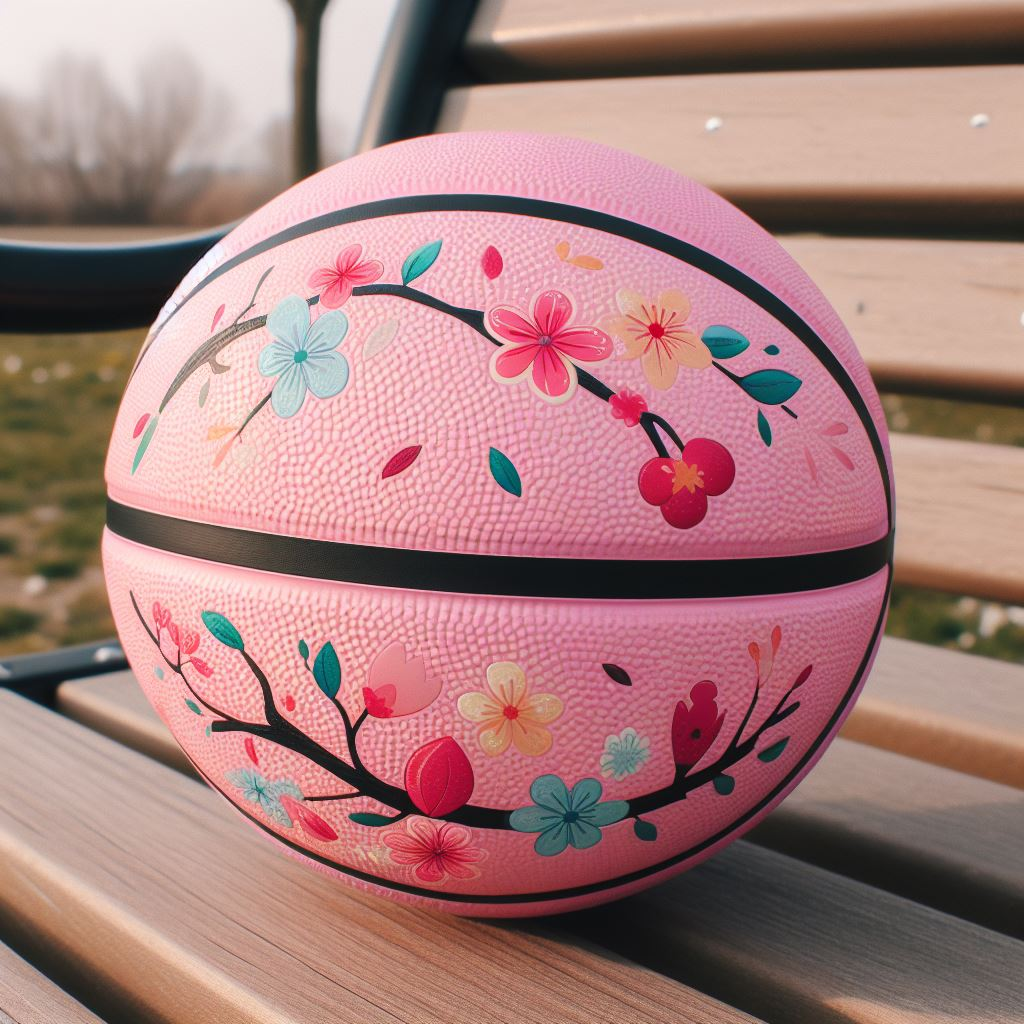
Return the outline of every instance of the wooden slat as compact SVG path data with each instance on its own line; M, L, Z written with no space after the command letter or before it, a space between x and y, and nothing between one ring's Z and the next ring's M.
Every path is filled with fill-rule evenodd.
M703 988L769 1020L840 1024L923 1024L927 1022L986 1024L1019 1022L1024 1001L1024 944L845 878L740 841L688 873L633 898L577 915L580 931L601 937L660 971Z
M1024 41L1024 6L1017 0L799 0L644 0L644 4L619 0L483 0L467 37L466 58L482 78L574 78L601 75L784 66L833 67L857 62L938 63L951 58L973 63L1017 55Z
M890 235L899 224L914 223L932 228L954 224L1010 230L1024 223L1024 105L1016 100L1024 91L1024 67L993 67L802 72L633 78L483 86L455 89L445 97L438 131L502 129L551 132L597 140L639 154L683 172L718 191L767 224L819 230L826 224L881 225ZM971 118L980 112L990 117L986 127L971 127ZM722 118L721 128L711 133L704 128L709 117Z
M901 583L1024 604L1024 448L938 439L906 434L891 435L896 497L896 578Z
M787 801L753 834L753 840L984 925L1018 936L1024 927L1024 860L1006 856L1007 850L1024 849L1024 792L861 744L839 739ZM58 692L58 709L99 731L191 774L175 743L127 671L63 684ZM983 670L989 661L937 651L904 641L887 640L863 702L900 685L906 661L918 655L919 670L927 676L931 705L950 698L962 662L979 661ZM961 721L962 733L944 737L937 749L959 748L962 755L974 744L982 745L976 723ZM1024 687L1024 669L1007 667L1006 682L1015 670L1014 686L1002 695L1012 717ZM974 671L971 692L991 701L995 693L982 671ZM1024 763L1024 727L1013 733L1011 722L1005 738L1021 746L1017 762ZM994 757L995 767L1017 768L1010 757Z
M222 800L204 786L9 692L0 697L0 909L47 943L68 968L93 977L124 1004L126 1019L229 1024L279 1024L283 1021L405 1022L592 1022L596 1020L734 1022L748 1018L682 985L541 926L525 930L427 912L358 893L285 857L232 817Z
M755 842L1017 938L1024 938L1024 855L1024 792L858 743L837 738L814 769L782 805L747 837Z
M1024 331L1020 320L1024 307L1024 245L1013 243L894 239L785 236L779 239L821 288L849 328L879 388L956 397L1024 402Z
M1024 666L928 647L910 641L888 638L884 639L870 677L842 732L846 737L922 760L1024 789Z
M41 974L4 944L0 942L0 1024L101 1024L100 1019Z

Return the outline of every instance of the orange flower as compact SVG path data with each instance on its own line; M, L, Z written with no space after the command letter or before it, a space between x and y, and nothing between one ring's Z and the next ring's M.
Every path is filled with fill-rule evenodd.
M491 756L501 755L512 744L525 756L539 756L548 751L552 744L551 732L545 727L562 715L563 702L552 694L537 694L530 696L525 674L519 666L508 661L491 664L487 671L488 691L479 691L463 694L458 700L458 710L465 719L479 725L478 738L482 751Z
M621 316L607 320L603 326L626 346L625 359L640 359L643 371L650 384L663 391L674 384L680 366L702 370L712 363L711 353L700 337L686 326L691 307L689 299L679 290L664 291L656 301L650 301L633 291L621 288L616 297Z

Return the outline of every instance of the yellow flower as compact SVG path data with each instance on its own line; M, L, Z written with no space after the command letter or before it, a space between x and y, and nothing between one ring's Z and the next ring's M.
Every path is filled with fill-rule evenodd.
M643 372L651 385L664 391L674 384L680 366L703 370L712 362L711 352L698 335L685 326L691 310L689 299L680 291L673 289L662 293L656 301L650 301L633 291L621 289L615 298L622 316L609 319L603 326L625 344L625 359L640 359Z
M478 725L478 740L483 751L490 756L501 755L513 743L521 754L538 757L548 751L552 744L551 732L545 727L560 716L563 710L563 701L551 694L530 694L524 671L512 662L498 662L488 666L487 675L488 691L479 691L463 694L458 701L458 710L465 719Z

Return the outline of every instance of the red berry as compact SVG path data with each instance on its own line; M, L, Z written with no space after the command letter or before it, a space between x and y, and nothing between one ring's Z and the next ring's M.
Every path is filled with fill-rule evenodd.
M729 451L718 442L704 438L695 438L686 443L683 458L688 464L696 464L701 471L706 494L712 497L721 495L731 487L735 476L735 463Z
M643 465L640 471L638 483L641 495L645 501L652 505L662 505L671 498L675 468L675 463L671 458L655 458L651 459Z
M686 529L694 527L704 519L707 511L707 496L704 488L696 487L692 493L688 488L684 487L661 506L662 515L669 524L677 528Z

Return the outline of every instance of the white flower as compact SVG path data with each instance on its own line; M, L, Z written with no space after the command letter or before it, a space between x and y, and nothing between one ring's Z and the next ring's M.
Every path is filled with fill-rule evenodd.
M617 735L609 735L606 739L605 746L600 761L601 774L605 777L613 777L617 781L637 772L650 757L649 738L639 736L635 729L627 726Z

